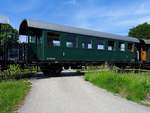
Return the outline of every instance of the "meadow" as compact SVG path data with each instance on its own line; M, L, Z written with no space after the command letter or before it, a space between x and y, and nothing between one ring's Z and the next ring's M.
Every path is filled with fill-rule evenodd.
M103 71L95 72L97 71L87 72L85 74L85 80L89 81L95 85L99 87L103 88L111 92L118 94L123 97L136 102L141 103L144 101L146 101L150 102L150 74L149 72L137 73L130 72L128 73L121 73L113 71L107 70L101 70Z

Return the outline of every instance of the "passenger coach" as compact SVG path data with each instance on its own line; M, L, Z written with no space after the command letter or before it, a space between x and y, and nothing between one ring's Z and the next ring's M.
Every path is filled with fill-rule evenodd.
M147 54L145 53L145 49L148 50L149 46L145 47L144 45L146 41L141 41L135 38L124 36L116 35L108 33L100 32L89 30L78 28L53 24L25 19L21 23L19 31L20 35L26 35L28 38L28 51L24 60L26 60L31 63L38 63L45 74L53 73L57 73L61 72L62 68L63 67L67 69L70 65L73 68L78 68L82 66L91 65L101 64L106 62L109 63L120 66L125 65L147 61ZM143 51L142 57L141 55L141 51Z

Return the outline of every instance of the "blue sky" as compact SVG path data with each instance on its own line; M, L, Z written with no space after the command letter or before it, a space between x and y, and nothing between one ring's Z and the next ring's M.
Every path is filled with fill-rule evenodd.
M17 30L22 19L27 18L38 20L46 21L47 22L60 24L79 27L86 28L99 31L107 32L124 35L127 35L128 33L129 28L131 28L141 23L146 22L150 22L150 0L5 0L1 0L0 7L0 15L4 16L8 16L10 18L10 22Z

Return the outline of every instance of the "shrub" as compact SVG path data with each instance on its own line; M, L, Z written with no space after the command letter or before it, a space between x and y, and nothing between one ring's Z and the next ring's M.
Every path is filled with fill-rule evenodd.
M29 68L29 67L25 69L23 69L17 64L12 64L8 66L8 69L1 72L0 73L0 80L15 79L27 78L31 76L32 74L36 72L36 68L34 67Z

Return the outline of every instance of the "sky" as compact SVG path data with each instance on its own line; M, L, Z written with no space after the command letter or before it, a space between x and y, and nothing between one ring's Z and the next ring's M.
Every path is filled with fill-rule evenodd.
M17 29L19 29L19 26L22 20L26 18L48 22L53 23L78 27L90 29L98 31L106 32L123 35L127 35L130 28L134 27L139 24L146 22L150 23L150 0L1 0L0 7L0 16L5 16L9 17L9 21L11 25Z

